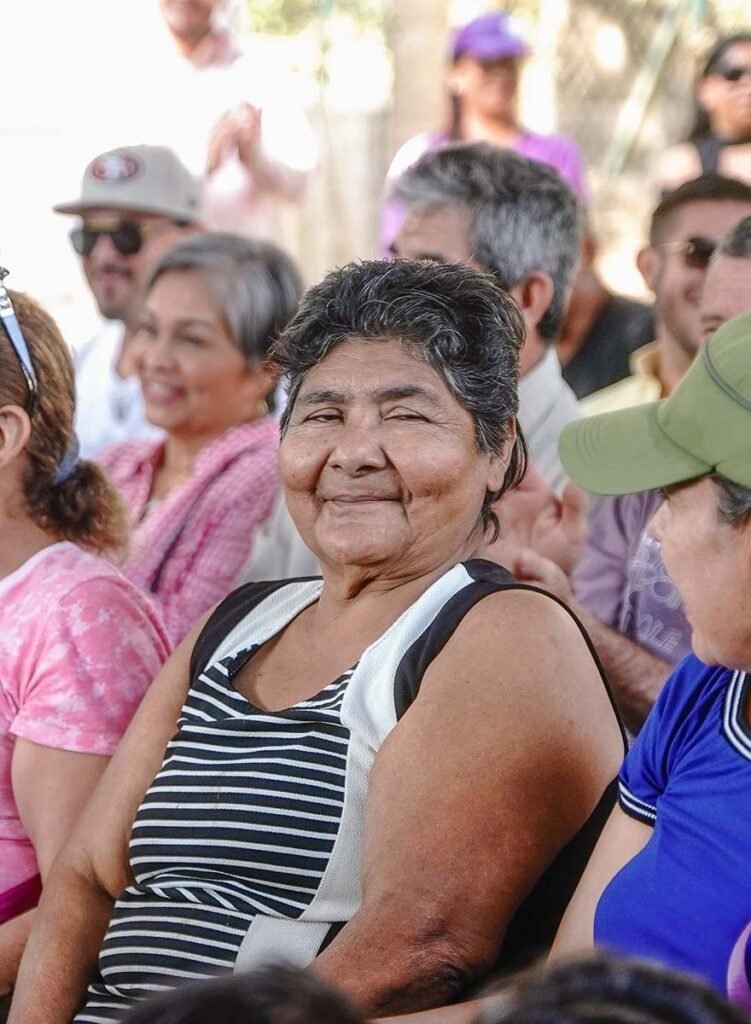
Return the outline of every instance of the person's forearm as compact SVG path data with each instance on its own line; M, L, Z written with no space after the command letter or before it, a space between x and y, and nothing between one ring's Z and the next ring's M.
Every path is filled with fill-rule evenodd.
M47 880L20 966L8 1024L68 1024L82 1004L89 978L95 966L102 940L112 912L113 900L94 880L85 878L68 867L53 867Z
M673 668L671 663L648 652L631 640L603 623L599 619L576 602L572 602L571 607L586 628L604 667L625 724L632 733L638 733Z
M411 1013L448 1004L462 995L492 964L496 951L472 949L479 944L467 938L453 940L437 926L426 929L424 935L410 922L388 920L380 915L367 915L360 913L342 931L332 943L311 965L311 970L338 988L365 1013L375 1017Z
M298 201L304 193L308 177L308 172L288 166L264 152L261 143L242 159L243 164L252 175L256 184L270 192L292 201Z
M36 911L33 909L6 922L0 926L0 996L9 994L15 985L19 965L29 934Z

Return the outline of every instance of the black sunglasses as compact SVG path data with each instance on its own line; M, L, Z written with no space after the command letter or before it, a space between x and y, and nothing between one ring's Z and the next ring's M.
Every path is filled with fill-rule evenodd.
M70 239L76 253L81 256L88 256L93 250L99 238L103 235L108 235L117 251L122 255L126 256L133 255L139 252L144 244L146 232L143 226L131 221L122 221L114 225L109 224L100 226L93 224L85 224L75 228L70 233Z
M29 398L27 411L30 415L36 406L38 391L38 381L29 350L19 323L10 297L3 283L9 272L4 268L0 267L0 319L13 349L25 380Z
M695 269L706 269L717 247L717 241L701 236L694 236L682 241L669 242L660 244L657 248L668 248L677 249L680 253L686 266Z
M726 81L730 83L736 83L746 76L751 77L751 67L739 66L719 66L715 73L721 77Z

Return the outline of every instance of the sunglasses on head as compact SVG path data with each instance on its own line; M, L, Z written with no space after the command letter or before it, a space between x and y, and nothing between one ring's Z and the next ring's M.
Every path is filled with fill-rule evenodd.
M706 269L717 247L717 241L701 236L694 236L682 241L670 242L661 244L656 248L673 249L679 252L686 266L695 269Z
M721 66L716 69L715 73L729 83L736 83L747 76L751 77L751 67L739 66Z
M27 411L30 415L36 406L38 387L37 378L29 350L15 312L11 299L3 283L9 272L4 268L0 267L0 319L23 374L28 394L28 402Z
M76 253L81 256L88 256L93 250L97 242L102 235L107 235L118 252L125 256L133 255L139 252L143 246L148 230L145 226L131 221L121 221L115 224L108 223L99 225L95 223L86 223L75 228L70 233L70 239Z

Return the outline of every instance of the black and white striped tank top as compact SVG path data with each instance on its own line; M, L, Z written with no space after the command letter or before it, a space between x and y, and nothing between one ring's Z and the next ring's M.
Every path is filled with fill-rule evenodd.
M360 875L362 829L369 774L380 746L416 697L424 673L471 607L486 594L516 586L509 574L491 563L478 560L457 565L432 585L362 656L357 665L311 698L281 712L262 712L232 687L233 677L260 646L280 631L321 593L321 579L247 585L232 594L215 612L196 643L191 666L191 687L162 765L137 812L128 849L135 883L117 900L85 1005L75 1024L108 1024L119 1019L134 1001L190 980L245 969L277 957L303 965L313 959L356 912L361 902ZM540 953L550 941L613 800L609 790L587 825L559 856L514 919L503 950L503 963L514 967Z

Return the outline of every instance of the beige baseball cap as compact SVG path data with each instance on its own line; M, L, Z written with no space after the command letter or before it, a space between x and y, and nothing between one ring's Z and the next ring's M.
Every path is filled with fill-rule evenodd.
M194 222L200 220L202 209L201 187L171 149L163 146L139 145L110 150L95 157L88 165L83 175L80 198L53 206L56 212L67 214L82 214L91 209L104 208L145 213L160 214L179 221Z

